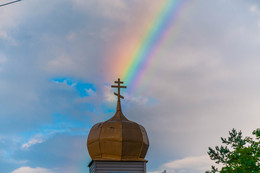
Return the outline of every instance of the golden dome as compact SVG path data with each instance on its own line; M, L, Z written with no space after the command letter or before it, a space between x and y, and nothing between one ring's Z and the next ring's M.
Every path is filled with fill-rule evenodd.
M144 161L149 146L149 142L148 137L146 131L144 127L132 121L129 121L123 114L121 110L120 100L119 97L124 98L120 94L120 89L118 94L114 93L118 96L117 110L114 116L108 120L104 122L98 123L93 126L90 131L87 142L88 151L92 160L109 160L140 161ZM119 87L121 83L119 79Z

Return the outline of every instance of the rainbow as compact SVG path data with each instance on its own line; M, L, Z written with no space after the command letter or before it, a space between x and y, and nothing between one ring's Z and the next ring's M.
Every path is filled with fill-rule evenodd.
M148 68L155 56L159 48L164 41L167 37L170 28L173 28L178 18L179 13L184 5L188 0L165 0L165 1L160 10L158 14L150 23L145 35L133 51L130 56L130 61L125 69L123 73L123 80L125 80L130 89L131 93L134 89L140 82Z

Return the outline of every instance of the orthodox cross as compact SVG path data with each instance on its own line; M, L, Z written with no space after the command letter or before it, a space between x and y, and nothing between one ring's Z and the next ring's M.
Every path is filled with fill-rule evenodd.
M118 88L118 93L115 93L114 91L114 96L115 94L118 98L118 102L120 102L120 98L124 99L125 98L121 95L120 94L120 88L128 88L125 86L123 86L119 85L124 83L124 82L119 80L121 79L119 77L117 81L114 82L118 85L111 85L112 88Z

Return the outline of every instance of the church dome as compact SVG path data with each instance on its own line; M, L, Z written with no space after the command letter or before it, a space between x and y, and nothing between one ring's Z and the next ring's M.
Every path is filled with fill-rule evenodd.
M108 120L100 123L95 124L91 129L88 138L87 143L88 151L92 160L111 160L132 161L144 161L149 146L149 142L148 137L146 131L144 127L134 122L127 119L123 114L121 110L120 99L124 97L120 95L120 89L117 95L116 93L114 94L118 96L117 110L114 116ZM120 86L120 78L118 86ZM117 81L114 83L118 83Z

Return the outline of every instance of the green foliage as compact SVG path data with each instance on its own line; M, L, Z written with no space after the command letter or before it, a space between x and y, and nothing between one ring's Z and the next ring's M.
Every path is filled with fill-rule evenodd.
M213 150L210 146L209 148L208 155L210 156L211 160L214 160L216 164L222 164L223 166L220 170L214 166L211 166L211 170L210 171L206 171L206 173L218 173L216 172L225 173L260 173L260 141L259 143L260 137L260 129L257 129L252 133L255 137L255 139L248 137L243 138L242 136L242 132L241 131L237 132L235 129L231 129L233 130L229 132L229 137L227 138L222 138L221 136L221 140L224 145L225 146L217 146Z

